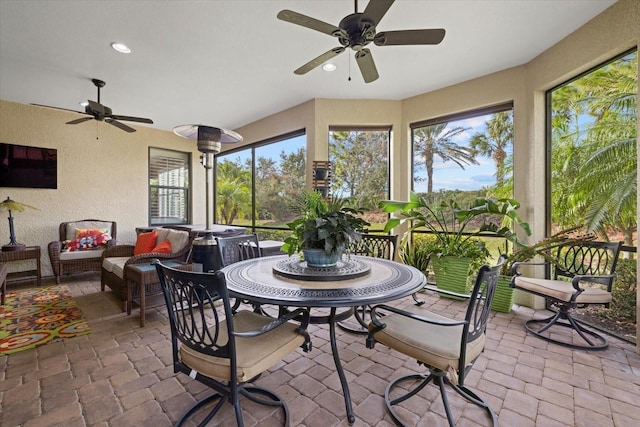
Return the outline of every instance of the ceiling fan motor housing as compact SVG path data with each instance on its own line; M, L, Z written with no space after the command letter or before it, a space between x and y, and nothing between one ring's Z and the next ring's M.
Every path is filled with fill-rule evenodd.
M339 37L339 41L344 47L349 47L355 51L360 51L368 44L372 42L376 33L375 23L362 18L364 13L355 13L347 16L340 21L339 28L343 30L346 35Z

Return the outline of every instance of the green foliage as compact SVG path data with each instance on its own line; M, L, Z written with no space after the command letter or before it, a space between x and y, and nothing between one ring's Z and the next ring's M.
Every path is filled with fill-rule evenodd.
M489 257L489 252L479 236L488 234L502 237L512 242L518 242L517 235L506 225L501 223L514 223L520 225L529 236L530 230L529 225L521 220L516 211L520 206L519 202L512 199L476 199L466 209L462 209L456 201L452 199L442 201L438 204L433 204L428 196L422 197L412 192L409 201L381 201L381 206L385 212L392 213L399 212L403 218L391 218L387 221L384 231L388 231L406 221L411 221L407 234L403 239L405 246L407 237L413 230L424 229L433 234L433 239L428 239L419 244L424 247L417 253L427 253L431 256L441 257L446 256L465 257L471 259L474 266L478 266ZM470 224L479 220L481 224L475 224L475 229L471 230ZM413 248L414 253L419 249ZM500 219L500 226L496 221Z
M567 227L583 224L602 235L623 234L626 245L634 245L633 234L637 228L637 99L638 83L637 50L603 66L552 91L552 210L553 222L561 227Z
M305 191L293 200L291 209L301 215L287 225L294 234L287 238L281 249L291 255L299 252L303 249L324 249L325 253L330 254L344 251L351 242L356 242L360 240L360 236L358 232L371 224L357 216L363 213L363 209L348 207L349 199L334 198L327 202L318 191L309 192Z
M512 251L508 254L504 264L501 268L500 275L509 276L513 274L512 266L516 262L523 262L528 261L537 256L541 256L545 262L554 262L556 253L555 250L560 246L569 243L577 243L590 240L593 240L594 236L580 233L581 227L577 226L564 230L558 232L533 244L529 245L524 244L518 241L514 241Z
M613 285L612 292L612 302L608 309L599 310L598 315L603 318L615 321L626 321L637 322L637 265L635 259L619 259L616 269L616 278Z
M404 241L399 251L399 255L401 259L405 264L410 265L425 273L426 274L429 265L431 252L430 247L425 241L424 244L419 244L415 242Z

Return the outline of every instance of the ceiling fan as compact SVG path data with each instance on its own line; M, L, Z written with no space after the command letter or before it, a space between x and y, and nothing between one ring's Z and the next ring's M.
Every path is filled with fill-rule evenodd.
M378 46L407 45L432 45L439 44L445 36L445 29L421 29L377 32L376 27L395 0L370 0L363 13L358 13L358 1L354 0L355 6L355 13L348 15L341 20L337 27L328 23L304 15L290 10L282 10L277 15L278 19L318 31L336 37L341 45L330 50L317 57L295 70L294 73L300 75L305 74L346 50L347 47L355 51L355 58L365 82L369 83L375 81L379 76L370 50L366 46L372 42Z
M100 121L104 121L125 131L131 133L136 131L135 129L119 121L127 121L151 124L153 123L152 119L118 115L113 115L111 108L108 107L100 103L100 89L106 85L104 81L97 79L92 79L93 84L97 87L97 101L88 100L84 112L38 104L31 104L38 106L76 112L76 113L85 114L91 116L75 119L65 123L68 124L77 124L94 119Z

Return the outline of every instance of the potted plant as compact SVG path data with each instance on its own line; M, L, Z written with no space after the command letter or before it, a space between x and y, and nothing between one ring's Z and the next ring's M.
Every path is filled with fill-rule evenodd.
M379 205L386 213L399 213L401 218L390 218L385 225L386 232L404 222L411 221L408 232L425 228L433 237L420 243L424 246L423 251L429 254L438 288L460 293L468 293L467 284L469 275L474 273L480 265L486 261L490 253L479 238L482 234L501 237L513 242L517 242L517 236L505 222L519 224L529 236L530 232L529 225L521 220L517 212L520 205L516 200L504 198L500 199L477 199L466 209L461 208L455 200L446 200L439 203L433 203L426 197L411 192L410 201L384 201ZM406 244L409 233L402 237ZM472 222L476 226L471 230Z
M292 236L286 238L281 250L291 255L302 252L303 258L309 267L326 267L335 265L351 242L358 242L360 238L359 231L371 224L356 215L363 213L362 209L349 207L347 199L335 197L330 200L324 199L321 193L315 190L311 192L304 191L296 198L291 206L292 210L301 215L293 221L287 224L292 232Z

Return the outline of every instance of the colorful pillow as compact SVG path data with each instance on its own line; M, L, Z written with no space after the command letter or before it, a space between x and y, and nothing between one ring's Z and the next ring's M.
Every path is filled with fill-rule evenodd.
M134 255L137 255L152 252L152 250L156 245L157 233L154 229L153 231L146 233L142 233L138 235L135 246L134 251Z
M100 234L105 233L109 234L110 230L108 229L100 229L94 228L96 229L75 229L75 238L79 238L88 235Z
M158 253L171 254L172 250L171 242L168 240L164 240L152 249L151 252L156 253Z
M68 252L99 249L107 245L108 241L111 240L110 234L101 229L80 229L76 231L76 238L71 240L64 241L62 251Z

